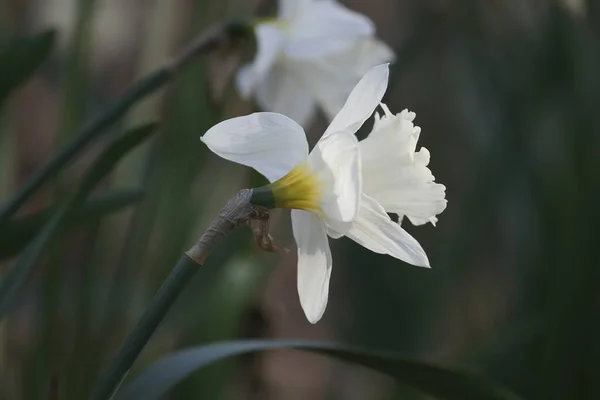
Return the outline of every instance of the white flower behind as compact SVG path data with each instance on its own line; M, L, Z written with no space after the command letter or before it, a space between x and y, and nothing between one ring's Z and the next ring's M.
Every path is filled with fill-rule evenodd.
M287 115L303 126L307 126L314 116L317 106L321 108L330 120L340 111L352 89L365 73L374 66L393 60L394 55L390 48L375 37L375 27L367 17L346 8L333 0L280 0L278 17L259 23L256 27L257 53L253 62L240 70L237 81L238 89L243 97L248 98L253 95L262 109Z

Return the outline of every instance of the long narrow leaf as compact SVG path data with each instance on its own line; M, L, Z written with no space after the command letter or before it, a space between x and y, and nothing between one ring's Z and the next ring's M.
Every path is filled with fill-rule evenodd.
M82 226L96 221L110 214L121 210L137 203L143 199L145 192L141 189L130 189L126 190L116 190L92 196L87 200L75 211L73 216L68 222L67 228ZM40 231L43 227L52 217L58 207L49 207L30 215L19 218L7 224L6 228L0 231L0 260L11 257L19 253Z
M44 167L32 175L10 200L0 209L0 229L4 226L16 211L25 203L28 198L50 178L80 154L96 139L119 120L129 109L136 102L152 93L167 82L171 72L163 68L155 72L130 89L115 103L97 118L79 132L74 140L65 147Z
M407 385L439 399L456 400L518 400L519 397L502 387L482 377L472 373L450 369L409 360L392 354L336 344L319 342L280 340L250 340L215 343L210 345L191 348L177 352L154 363L133 382L117 394L116 400L148 400L159 399L177 384L196 371L224 359L253 352L280 349L298 349L321 354L367 367L390 376L402 384Z
M0 106L12 91L27 80L49 56L55 41L56 33L53 29L32 37L18 38L8 43L4 48L0 49Z
M148 124L128 132L114 141L105 149L85 175L79 188L69 200L57 211L31 243L25 249L22 256L7 274L0 286L0 319L8 312L16 296L33 271L35 266L48 247L52 240L56 240L77 209L102 179L109 174L123 156L147 139L155 130L157 124Z
M153 93L166 84L172 77L178 73L192 60L198 55L211 49L224 37L242 37L251 33L252 31L245 22L233 21L228 23L218 25L203 33L177 56L130 88L115 102L76 134L75 139L59 151L48 164L30 176L14 195L0 210L0 228L8 222L14 214L29 198L34 193L59 171L84 151L95 140L103 134L119 120L135 104L142 99Z

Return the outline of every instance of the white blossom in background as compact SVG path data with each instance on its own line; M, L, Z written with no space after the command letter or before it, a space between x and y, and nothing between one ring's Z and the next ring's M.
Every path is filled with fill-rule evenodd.
M429 155L426 149L414 152L420 130L412 125L413 114L404 112L394 116L383 106L386 113L383 117L377 116L374 128L369 137L359 143L354 135L379 104L387 88L389 70L386 64L371 69L358 83L313 150L309 154L304 130L291 119L276 113L257 113L224 121L211 128L201 139L215 154L229 160L252 167L265 176L272 184L253 190L273 197L273 207L292 208L292 227L298 250L298 289L301 305L309 321L314 324L321 318L327 303L332 262L327 235L335 238L346 236L375 252L387 254L415 265L429 267L427 256L419 243L390 218L385 211L406 215L415 225L435 220L435 216L445 208L444 187L433 182L433 177L427 167Z
M370 68L394 60L394 54L390 48L375 37L375 26L367 17L348 9L334 0L279 0L279 10L277 18L262 21L256 25L257 53L253 61L240 70L237 79L238 89L243 98L254 97L263 110L281 113L293 119L306 128L316 113L317 107L321 108L330 121L341 109L354 86Z
M578 17L585 16L587 9L585 0L562 0L562 3L566 6L568 10Z

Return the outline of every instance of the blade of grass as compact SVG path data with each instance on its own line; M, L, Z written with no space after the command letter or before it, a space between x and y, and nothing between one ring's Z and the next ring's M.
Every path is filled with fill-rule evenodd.
M142 200L145 192L141 189L131 189L129 190L120 190L110 191L92 196L83 203L68 222L67 228L85 225L92 223L108 215L135 204ZM6 229L0 232L0 260L16 255L28 244L51 218L58 208L54 206L42 210L30 215L16 219L8 223Z
M77 126L81 125L85 112L86 101L87 77L89 65L89 55L91 47L91 35L93 24L93 18L96 4L96 0L79 0L77 4L77 13L76 22L68 55L65 76L65 82L61 110L59 141L61 144L69 140L73 135Z
M74 140L65 147L44 167L32 175L0 211L0 231L12 216L26 201L32 195L49 179L77 156L114 124L138 101L151 94L163 86L184 67L198 55L211 49L224 37L244 37L249 30L244 23L232 22L223 24L216 25L201 34L177 56L170 60L162 67L126 91L123 96L80 131Z
M49 30L32 37L22 38L13 40L0 51L0 107L13 90L30 78L31 76L49 56L53 48L57 33L53 30Z
M54 214L34 239L26 248L21 257L14 266L6 275L0 286L0 318L7 314L16 296L31 274L35 266L50 244L52 240L56 240L64 229L66 224L87 197L102 179L112 170L119 160L131 150L148 138L155 130L156 124L152 123L136 128L117 139L103 151L94 164L86 173L78 189Z

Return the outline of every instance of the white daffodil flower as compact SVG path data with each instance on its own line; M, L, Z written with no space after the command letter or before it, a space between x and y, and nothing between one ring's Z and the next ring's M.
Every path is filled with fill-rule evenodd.
M257 197L266 196L273 207L292 209L291 215L294 236L298 249L298 289L301 305L309 321L314 324L321 318L327 303L332 262L327 233L329 229L342 235L349 233L360 207L362 180L359 144L354 134L372 114L386 91L389 71L387 65L381 65L371 69L358 83L313 150L309 153L305 132L295 121L281 114L264 112L226 120L209 129L201 139L214 153L228 160L252 167L272 182L264 188L253 189Z
M393 256L404 261L417 266L429 267L429 262L425 253L419 243L399 226L405 215L415 226L431 222L434 226L437 221L436 215L446 209L445 186L434 182L434 177L428 167L430 156L429 152L425 147L415 152L421 129L413 124L415 114L406 110L394 116L385 104L381 104L384 111L383 118L376 113L374 126L368 137L360 142L362 180L363 184L359 212L346 236L374 252ZM394 213L399 215L398 223L393 222L386 213ZM343 235L330 229L329 234L334 238Z
M392 61L394 57L393 51L375 37L375 25L365 16L350 10L333 0L279 0L279 12L277 18L266 20L256 25L257 51L254 61L240 70L237 79L237 86L242 97L249 98L253 94L262 110L281 113L293 119L301 125L307 126L315 115L317 106L321 108L330 121L340 111L352 89L365 73L373 66Z
M414 114L406 111L394 116L383 103L384 117L376 116L373 130L366 139L358 143L354 134L372 113L387 89L388 65L380 65L370 70L353 90L343 108L334 119L309 155L304 130L291 119L277 113L258 113L225 121L212 128L201 138L213 152L226 159L253 167L272 183L263 188L255 189L256 199L269 202L274 207L291 208L293 231L298 248L298 290L301 304L309 321L315 323L321 318L327 303L332 261L327 235L336 238L346 236L374 252L389 255L418 266L429 267L429 261L420 244L401 227L400 223L405 215L415 225L437 222L436 216L446 208L445 187L434 182L434 178L427 166L429 162L429 152L425 148L415 151L421 128L413 126ZM396 224L387 213L397 213L401 220Z

